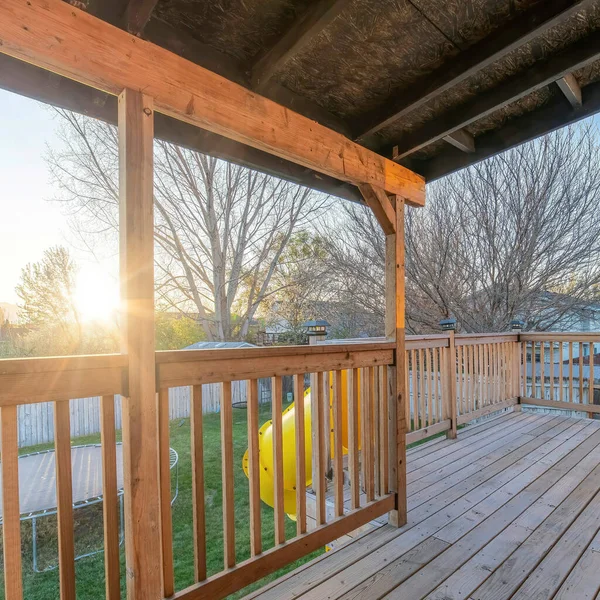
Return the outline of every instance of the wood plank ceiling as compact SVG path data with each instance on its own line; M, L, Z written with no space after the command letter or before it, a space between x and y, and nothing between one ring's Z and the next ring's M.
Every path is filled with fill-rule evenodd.
M110 23L165 48L300 113L404 165L431 180L447 174L600 110L600 0L308 0L71 0L73 4ZM356 187L178 121L157 114L156 136L356 201L362 200ZM116 123L115 98L0 54L0 87Z

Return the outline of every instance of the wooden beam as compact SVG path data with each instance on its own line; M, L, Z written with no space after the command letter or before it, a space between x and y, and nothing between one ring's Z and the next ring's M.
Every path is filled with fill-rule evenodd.
M360 184L359 189L363 196L367 205L370 207L386 235L391 235L395 233L395 211L385 191L378 187L367 184Z
M465 130L463 129L451 133L443 138L447 142L453 146L464 152L471 153L475 151L475 141L473 136Z
M356 139L364 140L463 81L555 26L592 3L592 0L559 0L543 3L508 23L461 54L449 64L445 64L432 74L428 75L421 81L404 90L388 103L366 114L361 120L361 126L357 128Z
M600 83L594 83L582 88L582 107L575 110L566 106L563 97L558 95L541 108L531 113L527 113L508 122L504 127L481 135L477 137L477 147L474 153L470 154L463 153L453 148L448 148L428 161L420 161L414 160L410 162L411 167L424 175L428 181L434 180L471 165L511 148L532 140L540 136L593 115L600 112Z
M362 196L356 187L313 171L262 151L212 133L189 124L157 113L155 117L155 137L196 151L285 179L316 190L362 204ZM6 55L0 54L0 88L43 102L95 118L111 124L117 125L117 98L111 95L66 78L54 74Z
M148 42L109 25L59 0L4 0L0 5L0 51L115 95L125 88L140 90L153 99L157 111L328 175L354 184L371 183L393 194L398 194L414 205L424 205L425 185L422 178L399 165L350 141L343 136L205 69Z
M252 79L253 87L258 91L264 91L267 84L276 72L282 69L284 65L306 48L313 39L334 20L350 4L352 0L321 0L309 6L308 10L297 19L293 23L275 45L256 62L252 70Z
M121 294L123 311L121 316L122 352L128 356L128 392L123 400L123 438L126 568L127 600L157 600L162 598L161 576L162 572L160 510L158 413L156 386L154 321L154 232L153 205L153 101L139 92L126 89L119 97L119 154Z
M129 0L125 14L125 24L128 31L135 35L141 34L152 15L158 0Z
M587 65L600 57L600 32L595 32L562 52L535 65L514 77L509 81L476 96L471 100L428 123L406 136L393 152L394 159L399 160L448 135L530 94L535 91L552 83L574 70Z
M210 45L202 43L184 31L177 30L162 20L153 17L149 22L144 30L145 39L245 87L251 89L251 84L246 71L234 58L218 51ZM350 129L344 121L310 100L295 93L274 81L270 81L261 92L264 96L330 128L349 137Z
M572 73L568 73L556 82L560 90L565 96L573 108L578 108L582 106L582 95L581 88L575 77Z

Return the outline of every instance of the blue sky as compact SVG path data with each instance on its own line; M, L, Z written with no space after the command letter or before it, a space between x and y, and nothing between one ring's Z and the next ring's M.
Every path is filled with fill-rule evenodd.
M61 143L55 134L56 124L51 108L30 99L0 90L0 302L17 303L18 299L14 290L19 281L21 270L27 263L40 260L45 249L58 244L68 247L80 267L82 287L90 287L90 282L106 281L104 288L109 288L113 296L115 292L115 273L109 275L107 265L98 265L90 255L78 251L70 242L70 233L66 217L62 215L60 205L51 201L56 195L44 157L48 145L55 147Z

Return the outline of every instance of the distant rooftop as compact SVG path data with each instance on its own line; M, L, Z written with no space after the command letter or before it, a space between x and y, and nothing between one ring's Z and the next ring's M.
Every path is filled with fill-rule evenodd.
M197 342L183 349L186 350L209 349L224 349L245 348L256 347L255 345L245 342Z

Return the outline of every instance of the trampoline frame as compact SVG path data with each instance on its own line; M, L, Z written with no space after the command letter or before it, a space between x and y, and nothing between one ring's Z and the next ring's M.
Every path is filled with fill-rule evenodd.
M57 514L57 507L47 509L22 514L20 518L22 522L30 520L32 524L32 567L34 572L41 573L56 570L59 566L58 564L49 566L43 569L38 569L37 519ZM169 448L170 454L170 470L175 469L175 492L170 504L173 505L178 496L179 488L179 459L178 454L173 448ZM122 487L117 490L117 496L119 503L120 524L119 525L119 546L123 545L124 537L124 510L123 499L124 491ZM84 500L73 503L74 510L103 502L103 495L98 495ZM19 460L28 457L55 452L54 448L25 454L19 456ZM104 547L84 554L76 555L74 560L78 560L92 556L104 552ZM92 447L101 448L101 444L81 444L83 445L72 446L71 449ZM115 445L122 445L121 441ZM0 516L0 524L3 520Z

